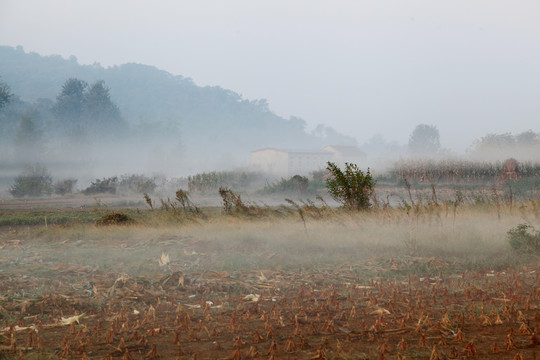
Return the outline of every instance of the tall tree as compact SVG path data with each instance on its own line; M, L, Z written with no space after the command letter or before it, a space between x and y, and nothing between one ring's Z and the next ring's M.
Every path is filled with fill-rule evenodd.
M109 88L105 85L104 81L100 80L91 85L84 97L84 103L83 108L86 125L96 133L101 133L113 130L117 130L121 124L122 120L118 106L113 103L110 97Z
M63 129L65 133L71 136L81 136L83 126L82 122L83 118L85 96L85 92L88 86L86 82L75 78L70 78L65 82L59 95L57 96L56 101L52 108L52 112L56 117L59 123L59 126Z
M110 97L109 89L102 80L95 82L90 86L85 82L75 78L71 78L66 81L63 86L61 92L58 96L52 110L64 132L67 135L73 140L79 141L90 135L100 135L113 134L119 130L123 124L120 111L117 105L113 103Z
M440 136L439 131L437 127L433 125L418 124L411 134L409 139L408 146L409 152L414 155L434 155L438 153L441 147L440 142Z

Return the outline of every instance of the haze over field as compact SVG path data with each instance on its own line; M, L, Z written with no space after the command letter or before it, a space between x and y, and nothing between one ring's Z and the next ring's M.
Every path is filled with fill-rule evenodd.
M0 4L0 44L25 48L43 55L58 54L66 58L74 54L81 64L101 63L104 67L132 62L152 65L174 74L192 78L197 85L217 85L243 95L247 99L267 99L271 110L283 117L298 116L306 121L308 131L323 123L357 139L361 145L380 132L388 142L406 143L411 132L418 123L433 124L440 130L442 145L461 154L476 139L488 133L519 133L527 130L540 131L540 26L536 16L540 11L540 3L534 0L514 2L500 0L435 2L419 1L279 1L159 1L76 1L63 0L41 1L3 0Z
M540 271L540 0L271 0L0 0L0 359L284 359L535 359L539 347Z

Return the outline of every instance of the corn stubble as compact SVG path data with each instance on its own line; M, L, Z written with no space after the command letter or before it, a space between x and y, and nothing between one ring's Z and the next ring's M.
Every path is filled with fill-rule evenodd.
M0 322L2 327L0 350L9 358L120 359L448 359L456 358L533 359L539 349L540 311L540 272L535 254L513 251L506 240L506 232L525 218L537 222L536 203L509 204L495 199L481 207L464 197L448 201L438 194L423 198L408 197L409 208L379 203L370 211L358 212L329 207L321 198L315 202L288 200L289 206L271 207L243 202L240 196L223 187L224 208L213 212L195 206L187 193L177 193L176 200L163 200L161 209L148 199L152 219L121 226L87 226L1 234Z

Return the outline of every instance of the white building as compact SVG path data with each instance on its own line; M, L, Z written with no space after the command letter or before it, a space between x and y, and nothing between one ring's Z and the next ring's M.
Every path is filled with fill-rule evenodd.
M354 146L330 145L323 147L323 151L327 151L334 154L334 161L340 165L344 165L344 163L353 163L358 165L366 160L367 154L358 148Z
M257 150L251 152L251 165L254 170L272 174L278 177L290 177L296 175L308 175L310 172L326 168L328 160L342 164L345 162L355 162L366 157L365 153L353 146L327 146L321 151L289 151L272 148L268 148Z

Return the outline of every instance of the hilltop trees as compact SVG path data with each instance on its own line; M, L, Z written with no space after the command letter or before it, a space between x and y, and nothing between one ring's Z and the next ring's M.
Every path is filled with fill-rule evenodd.
M1 81L0 82L0 109L2 109L10 100L13 95L12 94L10 90L10 87L5 83Z
M10 87L5 83L0 80L0 158L7 159L12 156L16 161L27 160L35 161L40 160L44 150L43 133L43 123L45 116L41 112L49 112L48 106L44 111L42 99L33 104L27 103L12 93Z
M117 105L113 103L110 97L109 88L106 86L104 81L100 80L91 85L84 98L83 109L85 120L89 128L95 132L117 130L121 127L122 123L120 111Z
M73 138L80 139L87 135L108 134L119 130L123 124L119 109L112 101L110 97L109 89L102 80L96 82L90 86L84 81L74 78L70 78L64 84L60 93L57 97L56 101L52 108L52 111L56 118L59 126L63 128L67 135Z
M53 107L52 110L56 117L61 121L67 123L74 123L82 121L85 94L88 84L81 80L74 78L69 78L64 84L60 93L57 97L56 102Z
M71 78L65 82L59 95L57 96L56 101L51 110L57 120L57 128L61 130L66 136L68 136L74 140L79 140L84 136L83 125L83 119L84 95L87 88L87 83L79 79Z
M281 148L320 148L329 144L355 145L355 140L349 136L340 134L330 127L320 128L316 132L307 131L300 119L286 119L273 113L267 101L248 99L233 91L216 86L199 86L189 78L169 73L151 66L133 63L105 68L99 65L79 65L75 58L64 59L60 56L41 56L6 46L0 46L0 68L3 73L8 74L10 83L22 99L50 98L57 102L58 115L64 114L66 100L73 99L79 106L84 97L80 94L91 93L92 83L96 80L102 80L110 89L111 100L121 109L122 118L133 128L128 137L136 135L138 123L145 122L151 125L152 138L173 155L167 161L175 160L178 152L174 147L180 140L183 153L190 153L204 159L205 170L221 169L223 162L215 156L217 149L227 149L228 153L246 154L257 148L271 146ZM54 123L41 127L49 134L51 129L60 130L55 142L60 143L61 134L70 131L70 127L62 126L55 115ZM149 149L145 153L153 151L148 133L143 133L137 140L137 150L148 144ZM92 136L89 130L85 129L88 142L102 136ZM69 77L73 78L69 87L60 89ZM169 124L174 125L179 131L167 131ZM123 122L119 124L121 134L126 134ZM182 164L192 161L193 157L185 157ZM66 121L69 125L76 120L69 117ZM78 91L68 93L69 88ZM198 166L202 161L193 161ZM71 142L79 143L76 138ZM80 82L85 79L88 83ZM62 97L58 96L62 90Z
M537 160L537 155L540 150L540 134L536 133L531 130L527 131L514 135L510 133L497 134L491 133L475 141L468 151L473 158L480 159L502 159L512 157L527 161Z
M490 133L478 140L473 144L474 150L480 152L485 151L487 152L494 151L516 147L536 147L540 146L540 135L530 130L513 136L511 133L498 134Z

